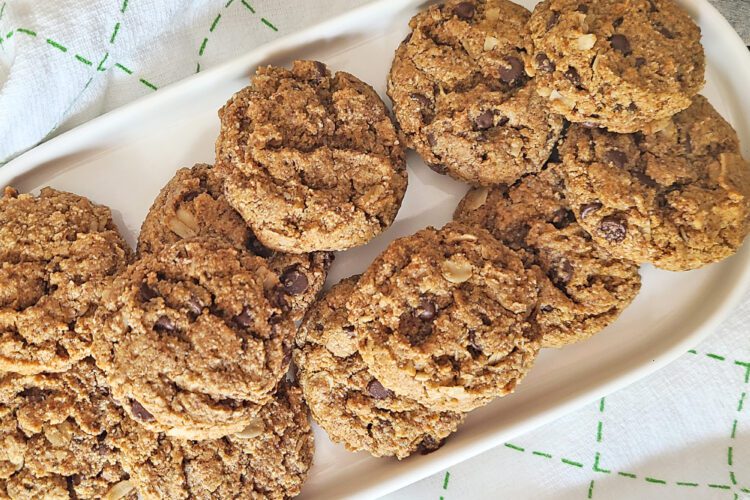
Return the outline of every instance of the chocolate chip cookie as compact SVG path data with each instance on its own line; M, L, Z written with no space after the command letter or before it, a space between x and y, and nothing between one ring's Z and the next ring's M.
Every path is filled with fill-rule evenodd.
M195 238L180 241L156 254L145 255L118 277L106 293L101 314L96 315L94 351L97 362L106 373L114 396L132 418L152 430L187 439L211 439L240 431L269 399L289 365L295 325L287 315L286 295L276 274L269 270L262 259L240 250L221 239Z
M433 5L410 20L411 33L397 49L388 80L388 94L393 102L394 112L407 145L414 148L433 170L473 184L489 185L514 181L526 173L538 171L549 156L563 126L563 117L551 113L549 103L535 92L535 85L524 72L524 55L529 39L526 23L530 14L525 8L507 0L449 1L443 4Z
M592 236L596 242L614 255L639 262L651 262L659 268L676 271L694 269L734 254L750 230L750 165L739 155L737 134L704 97L698 95L688 109L674 116L662 131L649 135L639 134L620 135L573 125L561 149L566 180L566 193L579 222Z
M415 401L399 396L382 385L370 372L358 352L356 328L348 321L345 303L355 290L358 277L352 277L337 284L309 310L297 333L294 357L298 379L316 422L323 427L333 441L342 443L351 451L365 450L376 456L395 456L401 460L416 451L428 452L437 448L448 435L452 433L463 420L462 413L431 411Z
M226 198L248 223L262 244L273 249L290 253L345 249L364 244L391 225L400 206L407 184L404 154L394 126L384 104L372 88L349 73L338 72L333 76L323 63L311 61L294 61L291 70L272 66L259 68L250 86L240 91L220 110L221 130L216 146L218 171L225 177Z
M80 327L79 320L94 313L102 283L124 268L131 258L131 252L112 221L110 210L77 195L44 187L38 196L23 194L7 187L0 199L0 320L0 370L27 374L63 371L90 354L91 336Z
M148 499L212 499L221 498L286 499L297 495L311 465L314 451L313 436L300 389L283 383L279 391L241 433L214 440L188 441L154 433L131 421L126 421L112 439L119 447L123 463L143 498Z
M119 465L109 434L124 416L111 399L102 374L95 366L91 359L81 361L64 373L25 375L6 373L0 377L0 454L0 496L13 499L124 498L135 500L136 496L124 470ZM118 492L120 496L106 497Z
M301 319L306 309L315 299L324 284L333 256L331 252L319 252L295 255L276 252L265 247L261 244L239 214L231 207L224 197L222 180L210 165L198 164L191 168L181 168L160 192L142 225L138 243L138 254L157 253L167 246L183 239L198 236L213 236L223 238L233 244L265 259L268 267L278 275L294 320Z
M538 277L542 290L536 319L543 334L542 347L558 347L591 337L615 320L637 295L641 283L638 266L633 262L613 257L593 241L591 237L577 222L564 193L564 187L559 165L550 163L544 171L526 177L511 187L477 188L469 191L456 209L455 219L466 224L483 227L504 244L520 253L527 268L537 267L542 274Z
M649 133L661 129L672 115L687 108L704 83L705 59L700 39L700 30L687 14L672 0L546 0L537 4L529 22L532 43L529 47L526 67L529 74L535 77L538 92L550 102L554 110L572 121L623 133L642 131Z
M484 229L452 223L439 230L429 228L391 243L362 276L348 304L349 321L357 332L359 351L371 374L385 387L397 394L419 402L430 409L443 411L468 411L510 393L531 367L540 346L541 336L533 317L538 306L538 284L534 273L525 269L522 262L514 252L498 242Z

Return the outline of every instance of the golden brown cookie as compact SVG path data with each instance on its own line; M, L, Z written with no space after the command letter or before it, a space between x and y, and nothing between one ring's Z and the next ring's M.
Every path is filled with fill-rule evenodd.
M736 133L703 96L697 96L690 107L672 118L664 129L654 134L616 134L577 125L571 127L561 149L566 180L566 194L579 222L592 236L597 243L613 255L638 262L651 262L658 267L675 271L694 269L725 258L735 253L750 230L750 165L740 155Z
M82 318L91 316L97 307L98 296L104 282L123 269L131 258L131 252L112 221L110 210L75 194L44 188L39 195L21 194L10 188L6 188L0 202L0 370L27 374L63 371L90 354L91 336L79 323Z
M267 268L264 261L219 239L196 238L181 241L155 254L144 256L119 276L109 290L92 327L95 332L94 351L98 365L105 371L114 396L130 416L149 429L173 436L194 439L216 438L241 430L269 399L289 366L295 326L286 313L286 294L281 291L278 277Z
M350 322L357 332L360 353L372 374L384 386L401 396L415 400L434 411L468 411L510 393L531 367L540 346L541 336L533 317L538 306L538 284L534 273L525 269L522 262L514 252L498 242L484 229L452 223L439 230L429 228L391 243L362 276L347 305Z
M673 0L546 0L537 4L529 22L531 36L526 67L529 74L535 77L538 92L551 103L554 110L574 122L581 122L622 133L641 131L650 132L660 129L672 115L688 107L704 83L705 59L698 26Z
M120 466L110 435L124 416L111 399L102 374L90 359L81 361L64 373L28 375L10 374L0 375L0 482L0 497L14 499L65 499L102 498L117 492L123 493L113 498L127 498L135 500L136 496L124 470Z
M142 497L147 500L170 499L214 499L233 498L260 499L286 499L298 495L312 462L314 450L313 436L300 389L283 383L278 392L241 433L214 440L200 441L187 441L152 432L132 421L125 421L112 439L119 447L123 463Z
M564 193L564 185L559 165L550 163L544 171L526 177L510 187L478 188L469 191L457 208L454 218L460 222L485 228L502 243L519 252L527 268L537 267L541 272L539 278L542 289L536 320L543 334L543 347L559 347L588 338L612 323L637 295L641 283L638 266L633 262L614 257L594 243L591 237L577 222Z
M210 165L198 164L193 167L180 169L164 187L154 202L142 226L138 241L138 254L157 253L167 246L183 239L198 236L211 236L223 238L233 244L265 259L268 267L278 275L290 306L293 319L299 320L322 288L334 256L329 252L318 252L302 254L287 254L270 250L261 244L241 217L229 204L224 197L222 180Z
M283 252L294 253L328 250L342 250L364 244L391 225L406 191L407 177L403 150L385 105L371 87L348 73L338 72L333 76L321 62L295 61L290 69L269 66L259 68L250 85L236 94L220 111L221 131L216 146L217 157L216 168L225 178L226 199L245 219L263 245Z
M563 117L550 113L548 102L535 92L535 85L524 73L524 56L529 40L526 24L530 14L525 8L507 0L467 1L450 0L442 4L432 5L410 20L411 33L397 49L388 79L388 94L393 102L394 112L407 145L414 148L433 170L473 184L488 185L513 182L526 173L539 171L549 156L563 126Z
M460 413L431 411L415 401L399 396L385 387L370 373L357 348L357 332L348 320L345 303L355 290L358 277L351 277L337 284L309 310L297 333L294 357L298 379L315 421L324 428L333 441L342 443L351 451L366 450L374 456L395 456L402 459L417 451L425 453L438 448L447 436L454 432L465 416Z

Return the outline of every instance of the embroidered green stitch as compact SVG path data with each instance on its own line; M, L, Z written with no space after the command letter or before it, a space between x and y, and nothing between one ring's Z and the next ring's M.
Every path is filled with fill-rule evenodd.
M256 12L254 8L248 3L247 4L246 0L241 0L241 3L254 14Z
M142 78L139 81L146 86L155 91L159 89L152 83Z
M726 358L723 356L711 353L707 353L706 356L717 360L724 361Z
M731 466L733 465L733 448L734 447L730 446L728 448L728 465Z
M448 485L450 477L450 472L448 471L446 471L443 483L443 489L446 490L448 489Z
M750 363L747 362L735 361L735 365L741 366L745 368L745 372L744 381L746 383L750 383Z
M595 454L595 458L593 468L594 471L608 474L611 473L611 470L604 469L599 467L600 459L600 454L601 453L597 452Z
M121 8L121 12L123 15L126 11L128 6L128 0L123 0L123 3Z
M582 463L578 462L565 458L561 458L561 462L575 467L582 468L584 467Z
M80 55L76 54L75 57L75 58L81 62L86 65L91 66L94 64L89 60Z
M738 422L736 418L733 422L732 430L731 433L730 438L733 439L734 439L736 435L737 424Z
M720 489L731 489L731 486L727 485L719 484L709 484L707 485L709 488Z
M594 480L591 480L589 484L588 493L588 499L592 499L593 495L594 485Z
M213 32L218 24L221 18L221 14L219 13L216 17L209 30L209 32Z
M532 454L535 455L550 459L552 458L552 456L551 454L538 451L532 451Z
M208 40L207 36L206 38L204 38L202 43L200 47L198 55L201 56L203 56Z
M602 421L598 421L597 428L597 435L596 440L597 442L601 442L602 440L602 429L603 425Z
M120 28L121 24L120 22L117 22L115 25L113 32L110 38L110 44L114 44L116 38Z
M691 349L686 352L693 354L697 354L697 351L693 349Z
M663 480L651 477L645 477L645 481L652 483L665 485L668 483L664 480Z
M271 22L264 18L261 18L261 21L267 26L271 29L276 32L278 31L278 28L271 23Z
M3 2L2 8L1 6L0 9L0 20L2 20L6 6L6 2Z
M97 71L106 71L106 69L104 66L105 61L108 59L109 54L110 53L106 52L103 58L99 63L97 67Z
M736 486L738 483L736 479L734 471L730 471L730 480L732 483L732 484Z
M514 445L510 443L505 443L505 446L512 449L522 452L526 451L525 450L524 448Z
M678 482L674 483L679 486L694 487L698 487L699 485L699 483L687 482Z
M626 472L618 471L618 475L629 478L635 479L637 478L636 474Z
M16 31L20 33L26 34L30 36L34 37L38 36L36 32L25 28L20 28L16 30ZM10 38L12 36L13 32L12 30L7 36L6 38Z
M115 63L115 65L114 66L120 69L129 75L133 75L133 71L119 63Z
M57 42L53 40L48 38L46 41L48 44L63 52L67 52L68 48L64 46Z
M746 394L744 391L741 395L738 405L737 411L740 412L742 411Z
M232 4L234 0L227 0L229 1L225 4L225 8L227 8Z

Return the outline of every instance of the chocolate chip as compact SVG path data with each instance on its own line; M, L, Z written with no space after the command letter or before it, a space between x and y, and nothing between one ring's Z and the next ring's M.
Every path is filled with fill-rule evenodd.
M431 132L429 132L426 137L428 144L432 147L434 147L437 143L436 139L433 133Z
M253 254L263 258L269 258L274 255L274 251L264 246L251 231L249 234L245 245L247 249L253 253Z
M249 307L250 306L245 305L242 310L240 314L239 314L234 317L234 322L239 326L243 328L250 328L253 324L253 316L252 312Z
M605 153L604 157L605 161L619 168L623 168L627 161L627 157L625 153L621 151L617 150L610 150Z
M183 195L182 199L184 200L182 201L188 202L194 200L200 193L196 191L191 191Z
M646 64L646 59L642 57L637 57L635 60L635 64L636 68L639 68Z
M44 401L51 392L47 390L45 390L35 387L29 387L20 392L19 395L24 398L30 403L36 404Z
M284 312L288 312L290 309L290 307L286 297L287 297L286 291L281 287L276 287L271 294L271 301L274 306L280 309Z
M323 266L326 271L327 271L335 260L335 254L332 252L323 252L322 254Z
M186 301L186 306L189 312L193 317L197 317L202 313L203 305L200 300L194 297L192 297Z
M549 58L546 53L541 52L536 55L535 60L537 67L541 72L545 73L549 73L553 72L556 68L555 64Z
M584 14L588 13L589 9L588 5L583 4L579 4L577 8L577 12L584 13Z
M541 311L549 313L547 312L550 312L554 310L554 308L550 305L544 305L541 307Z
M327 74L327 66L323 63L319 61L313 61L313 63L315 67L318 74L318 78L324 78Z
M475 330L470 330L468 334L468 340L467 349L473 358L476 358L483 354L481 347L477 344L476 339L476 334Z
M447 167L445 165L432 163L427 163L427 166L436 173L444 175L447 171Z
M429 98L422 94L418 93L411 93L410 98L416 101L423 107L427 107L431 108L433 104L432 103L432 102Z
M650 5L650 12L656 12L659 10L656 4L655 0L648 0Z
M575 217L572 211L568 209L562 208L556 211L553 215L552 219L552 223L556 229L563 229L576 221Z
M632 52L631 47L629 41L625 35L619 34L615 34L610 37L610 43L612 48L620 52L624 55L628 55Z
M622 17L616 18L612 23L613 27L617 28L622 25L622 24L624 20L625 19Z
M581 86L581 79L579 74L577 70L573 67L569 67L564 73L564 75L574 86L579 87Z
M557 287L562 288L569 283L573 276L574 268L567 259L562 258L555 262L554 262L548 272L548 276Z
M553 148L548 159L547 158L547 163L556 164L558 164L562 162L557 142L553 147Z
M631 172L632 176L636 178L639 182L649 187L653 188L658 186L658 183L644 172L636 171Z
M147 283L143 282L139 289L139 293L142 301L147 302L157 297L158 295L156 291L149 287Z
M418 93L411 93L410 98L414 100L419 104L420 108L420 112L422 119L423 123L431 123L434 118L434 105L432 100L426 96L422 94Z
M581 219L584 219L597 211L603 207L602 203L598 202L593 202L591 203L585 204L580 207Z
M635 112L638 110L638 106L633 102L631 102L626 109L631 112Z
M598 228L606 240L610 242L615 243L623 241L627 232L627 223L620 215L610 215L603 218L600 222Z
M433 437L428 435L424 437L418 446L417 450L420 454L425 455L429 454L435 451L441 447L444 443L445 439L438 441Z
M156 418L142 406L138 401L131 399L130 403L131 407L131 411L134 417L144 422L153 422Z
M157 320L154 325L154 329L158 332L171 332L175 330L175 326L172 320L166 315L161 315Z
M420 304L416 311L416 316L420 319L426 321L432 321L435 317L437 313L438 309L437 305L433 300L426 296L422 296L420 299Z
M385 388L378 380L374 379L367 384L367 390L372 397L378 400L385 399L389 397L393 396L393 392Z
M418 346L424 343L432 334L433 325L432 321L424 321L415 315L408 312L406 312L401 315L399 323L399 331L409 342L413 346Z
M464 20L468 20L472 19L475 13L475 6L470 2L462 2L454 7L454 13L460 18Z
M474 119L474 124L476 129L481 130L485 130L493 126L494 122L494 115L491 109L483 112Z
M692 142L691 138L689 134L686 134L684 141L684 144L685 150L687 154L691 154L693 151Z
M552 12L547 22L546 27L547 31L553 27L557 24L559 20L560 14L558 11L552 11Z
M660 23L654 23L654 26L657 31L663 36L668 39L674 39L675 37L674 33Z
M505 59L507 66L502 66L499 71L500 78L503 82L511 84L519 80L524 73L524 66L522 60L512 56Z
M286 268L280 277L280 281L286 292L290 295L299 295L305 292L310 284L307 277L300 269L299 264Z
M509 122L509 118L505 116L501 116L503 117L500 117L496 125L497 126L502 126L508 123Z
M403 40L401 43L404 44L408 43L411 39L412 38L413 32L410 32Z

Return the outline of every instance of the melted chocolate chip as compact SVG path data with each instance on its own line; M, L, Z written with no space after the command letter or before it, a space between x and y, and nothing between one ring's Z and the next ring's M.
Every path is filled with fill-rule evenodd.
M174 323L167 315L162 315L156 321L153 328L158 332L170 332L174 331L175 327Z
M639 68L646 64L646 59L642 57L637 57L635 60L635 64L636 68Z
M281 287L276 287L271 294L271 301L274 306L280 309L284 312L288 312L290 310L290 306L287 300L287 295L285 290Z
M564 73L564 75L574 86L579 87L581 86L581 79L579 74L577 70L573 67L569 67Z
M183 195L182 199L184 200L182 201L188 202L194 200L200 193L196 191L190 191Z
M619 168L623 168L627 162L627 157L625 153L621 151L617 150L610 150L605 153L604 157L605 161Z
M658 186L658 183L644 172L636 171L631 172L632 176L636 178L639 182L645 185L645 186L653 188Z
M136 418L144 422L153 422L156 418L142 406L138 401L131 399L130 403L132 415Z
M491 109L483 112L474 119L474 125L477 130L485 130L493 126L494 122L494 115Z
M238 325L243 328L250 328L253 324L253 317L252 312L248 306L244 306L240 314L234 317L234 322Z
M420 112L422 119L423 123L431 123L434 118L434 105L432 100L426 96L422 94L418 93L411 93L410 98L414 100L419 104L420 108Z
M455 15L460 18L464 20L468 20L472 19L475 13L475 6L470 2L462 2L455 6L454 11Z
M446 174L447 170L446 166L441 164L427 163L427 165L430 169L439 174Z
M147 283L143 282L139 289L139 294L142 301L147 302L159 296L156 291L149 287Z
M572 211L568 209L561 208L554 213L551 221L555 228L559 229L563 229L576 221L575 217Z
M624 20L625 19L622 17L616 18L612 23L613 27L617 28L622 25L622 24Z
M416 311L416 314L418 318L424 321L430 321L434 320L438 310L438 306L433 300L426 296L422 296L420 299L420 304Z
M522 60L512 56L505 59L507 66L501 66L499 72L501 80L506 83L511 84L520 80L524 73L524 66Z
M445 439L438 441L433 437L427 434L422 440L418 446L417 450L420 454L425 455L429 454L437 450L445 443Z
M588 13L589 9L588 5L584 4L580 4L577 8L577 12L584 13L584 14Z
M375 399L379 400L387 398L393 396L393 392L385 388L378 380L374 379L367 384L367 390L370 395Z
M410 32L403 40L401 43L403 44L407 44L411 39L413 34L413 32Z
M552 266L548 272L548 276L557 287L562 288L569 283L573 276L574 268L566 258L562 258L552 264Z
M674 39L675 37L674 33L660 23L654 23L654 26L657 31L663 36L668 39Z
M549 58L546 53L541 52L536 55L535 60L537 67L541 72L545 73L549 73L553 72L556 68L555 64Z
M581 218L584 219L597 211L603 207L602 203L598 202L594 202L592 203L585 204L580 207Z
M413 314L406 312L401 315L399 326L399 331L409 342L413 346L418 346L424 343L432 334L433 325L432 321L425 321Z
M305 292L310 284L307 277L300 269L300 265L293 265L284 270L280 277L280 281L286 292L290 295L299 295Z
M269 258L274 255L274 251L264 246L257 238L253 233L249 233L248 238L245 245L247 249L253 253L253 254L263 258Z
M624 240L627 232L627 223L620 215L610 215L603 218L600 222L598 228L599 230L607 241L614 243L620 242Z
M612 48L620 52L624 55L628 55L632 52L631 48L630 43L626 36L621 34L615 34L610 37L610 43Z
M552 11L552 12L547 22L546 26L547 30L551 29L553 27L557 24L559 20L560 14L558 11Z
M36 404L41 402L45 400L51 393L51 391L45 390L35 387L29 387L20 392L19 395L24 398L30 403Z
M320 79L324 78L327 74L327 66L323 63L319 61L314 61L313 63L315 67L318 74L318 78Z

